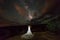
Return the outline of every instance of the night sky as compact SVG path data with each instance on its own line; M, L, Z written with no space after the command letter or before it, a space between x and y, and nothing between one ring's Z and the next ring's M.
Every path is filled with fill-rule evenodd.
M41 14L41 9L45 6L44 4L45 4L45 1L44 0L29 0L29 1L27 0L24 1L24 0L0 0L0 13L1 15L0 16L2 16L4 18L8 20L11 21L17 22L22 24L26 24L27 23L27 17L26 16L28 13L27 14L24 8L25 5L28 5L30 10L33 11L34 10L38 11L36 14L38 14L38 15ZM54 15L55 14L55 15L59 15L60 14L60 11L59 11L60 10L60 6L59 6L60 1L59 0L55 0L56 2L54 8L52 4L52 8L51 9L49 4L49 9L47 11L50 10L51 13L49 13ZM46 11L46 9L45 10L43 9L43 12ZM50 3L53 4L53 3ZM16 5L14 6L14 5ZM47 8L47 6L46 7ZM49 2L49 1L48 1ZM53 1L52 1L53 2ZM34 13L33 13L34 14Z
M14 6L14 3L17 3L19 6L24 7L27 3L30 8L29 9L31 9L31 10L38 10L39 8L43 6L42 4L44 3L44 0L40 0L40 2L36 1L36 0L25 1L25 2L23 2L24 0L5 0L5 1L4 0L1 1L2 2L1 5L3 8L5 12L3 14L1 14L3 18L4 17L6 19L11 21L18 22L22 24L26 24L27 22L26 16L23 17L22 15L19 15L22 14L22 13L19 14L16 10L15 6ZM27 15L27 14L24 14L24 15ZM26 3L26 4L23 3ZM37 4L39 4L37 5ZM30 2L31 1L31 2ZM40 5L40 6L39 5ZM24 10L24 9L23 9ZM23 11L24 12L24 11Z

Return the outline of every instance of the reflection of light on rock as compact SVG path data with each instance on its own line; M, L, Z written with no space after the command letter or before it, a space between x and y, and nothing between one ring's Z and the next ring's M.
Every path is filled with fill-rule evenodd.
M27 33L23 34L25 35L20 36L25 39L30 39L34 36L33 35L31 31L30 26L28 26L28 30Z

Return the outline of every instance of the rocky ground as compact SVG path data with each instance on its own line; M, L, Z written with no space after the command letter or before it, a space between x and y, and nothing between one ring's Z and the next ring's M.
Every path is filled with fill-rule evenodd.
M60 36L50 32L46 31L47 32L33 32L34 36L32 39L29 40L60 40ZM6 40L24 40L26 39L22 39L21 36L22 35L18 35L11 37Z

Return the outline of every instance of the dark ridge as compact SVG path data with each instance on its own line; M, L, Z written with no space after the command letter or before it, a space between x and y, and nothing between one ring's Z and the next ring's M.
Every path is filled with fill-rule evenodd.
M27 30L28 25L18 25L16 26L12 26L0 27L0 37L4 38L8 38L13 36L18 35L24 34ZM46 31L46 25L39 24L41 25L31 25L32 32L37 32Z

